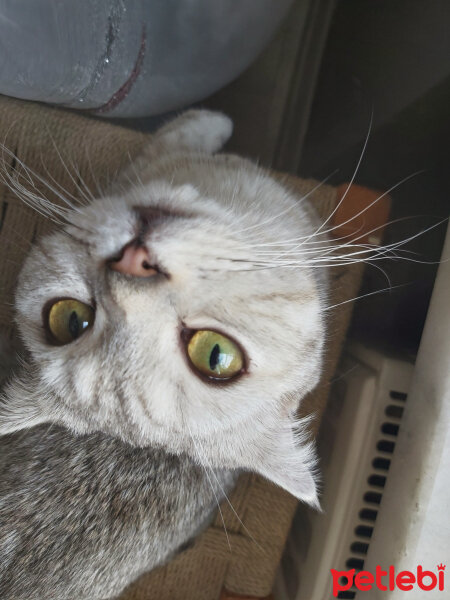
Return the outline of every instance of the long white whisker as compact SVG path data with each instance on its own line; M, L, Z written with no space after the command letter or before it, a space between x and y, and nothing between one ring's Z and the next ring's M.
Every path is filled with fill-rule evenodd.
M239 516L228 497L228 496L219 481L207 458L206 459L206 454L200 440L196 439L200 446L203 452L203 457L209 466L210 470L223 494L230 508L237 519L252 541L257 545L260 550L264 552L264 550L252 535ZM191 437L194 443L195 443L192 435L191 433Z
M372 292L355 297L337 304L326 307L321 310L326 311L330 310L347 303L356 301L360 299L392 290L410 285L411 284L399 284L399 285L387 287L380 290L376 290Z
M41 161L42 167L45 171L46 175L61 192L54 192L67 206L73 210L79 210L78 204L83 204L80 198L76 197L63 187L52 175L45 165L43 156L41 154ZM70 198L74 201L72 202L68 199Z
M81 185L80 187L84 188L89 199L88 204L95 200L95 196L94 195L82 176L80 171L73 162L71 159L70 163Z
M54 139L49 130L47 132L49 136L55 151L64 169L75 186L76 189L78 189L81 195L88 204L91 200L82 189L73 176L66 164L58 148Z
M339 208L344 201L355 179L358 172L364 155L366 150L370 135L372 127L373 119L373 109L372 111L368 129L361 153L352 177L341 199L334 209L330 214L326 220L321 224L312 237L318 234L324 227L332 218Z
M247 227L236 232L237 234L241 234L248 231L265 226L289 212L297 208L297 204L293 204L282 211L271 217L265 221ZM309 191L305 195L301 197L299 201L301 202L307 198L323 185L334 175L336 171L327 176L324 180L320 182Z
M219 501L213 485L207 470L201 459L200 453L197 446L194 438L189 426L187 422L185 422L195 450L197 454L200 464L204 471L207 478L215 499L223 525L225 534L229 548L230 552L232 552L231 544L229 538L222 510L221 509Z
M2 144L0 144L3 153L15 161L15 163L21 167L22 171L14 170L15 176L11 175L6 168L0 174L0 179L4 184L17 193L23 202L47 218L49 218L56 223L62 224L54 216L56 213L65 219L70 210L60 206L51 202L42 196L33 192L20 183L20 178L25 179L33 189L37 190L34 179L39 181L57 196L60 196L59 192L43 178L27 166L11 151ZM4 158L2 162L6 162Z

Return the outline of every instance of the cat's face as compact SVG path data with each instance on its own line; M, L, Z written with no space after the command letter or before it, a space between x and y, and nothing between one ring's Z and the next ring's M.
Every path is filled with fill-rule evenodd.
M291 418L300 398L313 388L319 377L324 333L320 287L309 267L300 243L292 258L304 262L303 268L277 268L276 254L285 251L284 242L312 234L314 228L300 203L266 175L244 161L224 157L184 158L181 182L146 180L144 172L139 183L73 212L70 226L39 241L28 257L19 279L16 302L18 328L31 355L35 400L43 421L57 421L79 432L102 430L139 446L158 442L174 452L186 450L202 455L211 463L253 468L267 475L267 469L255 467L260 453L276 454ZM250 460L245 456L247 445L253 445L254 455ZM285 444L292 443L292 430ZM192 447L192 437L201 445Z

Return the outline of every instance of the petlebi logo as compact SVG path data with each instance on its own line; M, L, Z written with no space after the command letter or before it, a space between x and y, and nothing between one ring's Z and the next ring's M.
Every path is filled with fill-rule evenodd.
M397 589L403 591L409 591L415 589L426 591L437 589L444 592L445 580L445 571L446 565L441 564L436 566L436 571L424 570L422 565L418 565L415 571L401 571L397 573L394 566L390 566L384 571L380 565L376 566L375 573L367 571L359 571L355 576L355 569L351 569L347 571L330 570L332 576L333 596L338 597L339 592L348 590L353 587L360 591L368 591L374 588L383 591L392 591Z

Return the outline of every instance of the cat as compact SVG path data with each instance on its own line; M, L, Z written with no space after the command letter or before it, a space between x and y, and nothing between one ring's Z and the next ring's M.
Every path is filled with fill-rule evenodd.
M232 122L224 115L203 110L186 112L156 132L142 153L103 196L86 205L73 206L57 231L36 241L19 275L15 301L17 327L26 352L3 389L0 405L1 462L0 523L0 597L4 600L32 598L107 598L116 596L140 574L164 562L207 524L216 505L234 483L241 469L257 472L313 506L318 507L315 452L304 423L295 417L300 400L319 382L325 334L326 277L324 270L311 267L311 240L320 225L306 198L297 198L268 173L245 158L217 153L232 134ZM277 268L278 257L287 255L298 268Z

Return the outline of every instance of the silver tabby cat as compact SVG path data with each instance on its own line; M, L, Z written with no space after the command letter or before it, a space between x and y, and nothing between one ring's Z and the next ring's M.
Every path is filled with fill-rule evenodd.
M318 505L314 471L314 450L295 414L299 401L319 380L324 333L325 283L309 263L309 242L318 226L306 200L295 197L256 165L236 156L214 154L231 135L231 121L221 114L192 110L156 132L145 150L107 194L86 206L74 207L62 229L36 242L19 276L16 298L17 326L26 349L21 365L3 389L0 409L1 457L0 538L0 596L3 600L39 598L72 599L114 597L141 573L165 561L208 522L212 511L241 470L256 471L312 505ZM277 257L287 255L298 268L277 268Z

